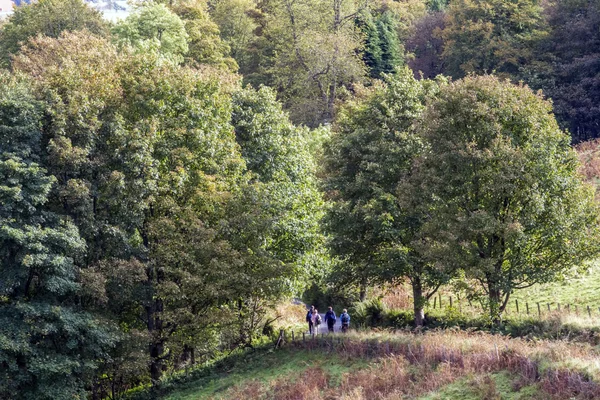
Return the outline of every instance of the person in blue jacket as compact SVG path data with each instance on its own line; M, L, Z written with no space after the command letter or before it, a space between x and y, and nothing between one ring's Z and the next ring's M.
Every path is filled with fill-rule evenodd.
M312 315L315 311L314 306L315 305L311 306L307 313L306 318L306 322L308 323L309 329L309 334L312 334L313 332L313 320Z
M342 315L341 313L340 318L342 325L342 332L344 332L344 333L348 331L350 321L350 317L348 313L347 314L347 309L344 309Z
M331 306L328 309L327 313L325 315L325 320L327 324L328 330L328 331L333 333L334 329L335 323L337 319L336 315Z

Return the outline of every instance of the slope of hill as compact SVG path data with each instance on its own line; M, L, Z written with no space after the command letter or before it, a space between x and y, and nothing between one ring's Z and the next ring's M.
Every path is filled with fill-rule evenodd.
M356 399L448 399L576 399L600 398L600 372L597 364L598 350L591 347L557 342L541 342L534 344L487 334L476 334L460 332L431 332L426 334L396 333L354 333L347 336L333 336L289 343L281 350L263 349L232 360L203 373L201 378L175 386L175 390L160 397L172 400L215 399Z

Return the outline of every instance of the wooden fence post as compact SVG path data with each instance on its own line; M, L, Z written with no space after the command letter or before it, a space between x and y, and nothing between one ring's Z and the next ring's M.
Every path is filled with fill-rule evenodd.
M589 304L587 307L588 315L591 319L591 312Z
M305 338L305 332L302 332L302 341L305 342L306 341Z
M538 314L539 317L541 317L541 313L540 304L541 303L537 302Z
M526 304L526 314L529 315L529 306L527 301Z
M454 306L453 305L453 301L452 296L449 296L449 299L450 307Z
M550 303L547 303L547 308L549 313L551 311L550 307Z
M516 311L518 315L519 312L519 308L518 299L515 299Z
M437 298L438 297L434 297L434 303L433 308L435 309L436 308Z
M557 310L560 311L561 311L560 303L557 303Z
M442 307L442 296L440 292L439 294L439 306L441 310Z

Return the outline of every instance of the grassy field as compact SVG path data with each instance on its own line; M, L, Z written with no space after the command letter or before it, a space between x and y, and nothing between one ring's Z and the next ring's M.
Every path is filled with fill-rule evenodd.
M552 309L556 309L558 303L560 303L562 308L569 304L578 306L580 310L589 305L597 313L600 306L600 262L597 261L588 271L584 273L565 280L561 282L549 283L541 285L535 285L530 288L519 290L514 293L511 307L514 307L514 299L518 299L523 304L526 300L532 303L541 302L543 305L550 304Z
M538 316L537 304L539 301L541 313L546 315L559 311L564 314L588 316L587 308L589 305L591 315L600 322L600 261L596 261L587 271L580 273L574 273L569 277L561 281L535 285L529 288L517 290L511 295L507 308L508 314L514 318L517 314L516 300L519 305L518 315L527 316L527 306L529 306L529 316ZM449 285L441 288L435 298L431 298L426 310L439 310L439 296L441 296L443 309L448 307L452 298L453 306L471 316L481 314L481 306L477 303L469 304L464 298L464 292L459 304L459 296L453 286ZM410 285L406 284L391 290L378 292L377 296L382 296L384 302L389 308L411 310L412 306L412 298Z
M546 341L530 342L482 333L434 331L423 334L374 332L368 333L355 333L341 337L332 337L321 340L291 343L282 349L257 351L218 369L200 379L188 382L164 398L171 400L213 399L318 400L333 399L359 400L374 399L470 400L481 399L600 399L600 349L588 345Z

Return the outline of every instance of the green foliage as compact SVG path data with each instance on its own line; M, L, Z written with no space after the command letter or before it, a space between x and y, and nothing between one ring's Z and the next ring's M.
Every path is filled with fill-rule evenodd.
M0 149L0 203L0 272L3 278L0 284L0 322L3 327L0 337L0 397L19 399L69 399L85 395L85 389L97 359L114 340L105 327L90 315L80 310L73 297L80 289L77 279L78 269L73 260L80 258L85 248L77 229L69 219L48 211L44 207L55 179L40 166L41 138L41 104L33 98L28 81L2 73L0 77Z
M600 22L600 2L572 0L553 3L547 10L550 33L538 47L535 60L529 65L524 66L525 78L533 86L541 88L553 99L554 111L561 125L570 131L575 143L600 136L600 132L596 123L599 117L597 105L600 95L598 76L600 66L598 62L600 49L600 36L597 27Z
M398 37L397 26L398 24L391 12L387 11L377 18L374 18L368 9L362 11L356 19L355 24L360 29L364 36L365 43L363 53L363 59L367 67L372 78L382 78L382 74L392 74L403 61L403 50Z
M504 1L500 0L459 0L450 3L446 25L442 33L444 41L444 57L447 64L445 72L454 77L462 77L470 73L497 73L517 80L522 67L533 60L535 46L547 33L541 1L533 0Z
M424 229L430 241L425 251L438 262L459 267L470 277L480 281L487 296L491 319L497 322L511 293L515 290L539 282L547 282L596 255L598 248L597 210L591 189L583 183L577 171L578 163L574 151L569 148L569 138L559 128L550 111L550 104L525 87L512 85L489 76L468 78L444 87L427 111L421 130L423 137L432 147L420 166L420 187L434 205L432 217Z
M257 91L248 88L234 93L232 123L235 129L236 138L249 171L256 176L255 185L261 188L254 193L263 195L264 209L268 211L273 222L272 237L266 240L267 248L283 262L296 264L301 270L304 277L311 273L311 269L319 269L320 258L324 257L322 250L324 239L321 233L319 224L323 214L324 205L316 177L315 148L311 149L314 133L305 128L294 127L289 120L287 115L277 101L273 91L263 87Z
M345 0L329 3L316 0L276 0L269 4L269 13L265 17L265 27L262 32L265 58L261 63L263 67L261 73L270 85L276 88L293 121L303 123L313 127L325 122L331 122L334 114L334 103L340 97L341 89L348 87L354 82L362 80L366 72L360 56L361 42L359 33L352 23L356 12L363 6L361 2L353 0Z
M120 47L126 46L130 46L141 51L146 51L155 47L160 53L166 57L172 57L173 59L181 62L189 49L187 41L188 37L184 23L178 16L168 9L165 5L148 3L141 6L124 20L115 25L112 31L117 43Z
M377 19L377 27L379 34L381 53L381 66L377 69L379 77L382 74L391 74L395 72L398 67L404 62L403 57L404 49L399 40L397 30L397 26L398 24L391 12L385 12Z
M371 77L375 78L380 77L381 72L380 67L382 60L382 54L380 33L371 12L367 9L358 14L355 23L364 36L365 43L362 56L364 62L369 71Z
M108 33L107 24L102 18L101 14L88 6L81 0L39 0L26 5L16 7L14 12L9 18L7 23L3 25L0 34L0 60L4 66L9 64L11 57L17 54L21 46L30 39L38 35L43 35L56 38L65 31L87 30L92 33L105 37Z
M238 66L235 60L229 56L231 49L227 42L220 39L219 34L220 34L218 25L212 21L207 10L207 3L202 0L183 0L185 1L169 2L172 11L180 17L184 24L187 35L187 41L188 49L186 59L186 64L197 67L208 65L227 71L236 71Z
M414 134L413 125L419 123L426 99L437 91L437 83L428 80L416 81L408 67L398 70L397 76L388 77L387 84L375 87L363 97L340 110L336 130L328 149L326 164L327 187L335 204L327 215L326 226L332 236L330 245L333 252L343 260L338 266L336 276L343 282L352 282L364 286L375 281L389 281L408 276L415 285L417 302L415 306L422 310L423 290L434 289L444 276L424 262L412 243L419 230L424 218L419 207L411 204L419 200L403 202L400 195L411 189L402 186L411 174L413 162L426 148L421 138Z

